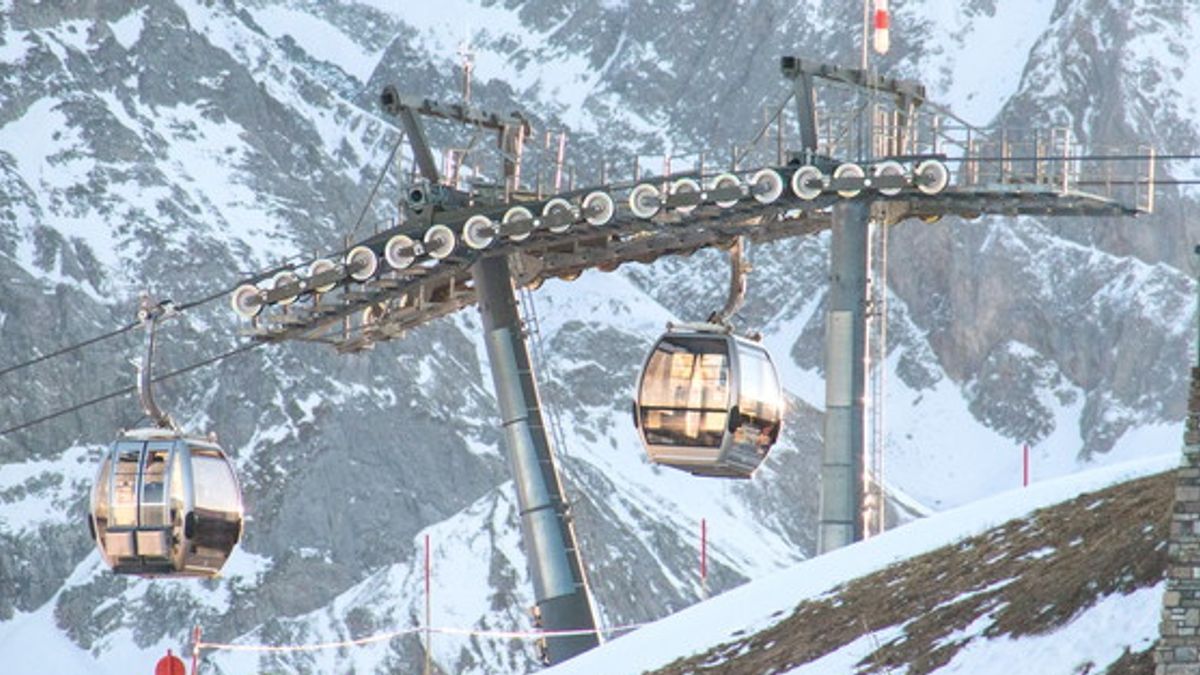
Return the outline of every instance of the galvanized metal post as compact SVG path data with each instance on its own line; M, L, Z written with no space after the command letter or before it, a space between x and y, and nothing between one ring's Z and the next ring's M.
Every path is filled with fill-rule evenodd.
M576 540L540 406L540 399L519 314L507 255L481 258L472 269L510 466L516 486L524 547L534 585L535 602L544 628L549 631L595 630L596 622ZM551 664L559 663L598 645L598 636L595 632L578 635L548 637L546 654Z
M867 284L869 201L848 200L833 206L830 264L830 286L826 314L825 352L826 406L824 429L824 451L822 463L818 549L821 553L836 549L862 539L862 503L864 460L865 360L865 308Z

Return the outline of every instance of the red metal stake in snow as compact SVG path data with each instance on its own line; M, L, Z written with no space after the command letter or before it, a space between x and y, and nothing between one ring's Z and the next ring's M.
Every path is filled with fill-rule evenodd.
M1027 487L1029 483L1030 448L1028 443L1023 445L1023 487Z
M200 627L198 625L194 627L192 637L192 652L191 675L198 675L198 663L200 648L200 644L202 632Z

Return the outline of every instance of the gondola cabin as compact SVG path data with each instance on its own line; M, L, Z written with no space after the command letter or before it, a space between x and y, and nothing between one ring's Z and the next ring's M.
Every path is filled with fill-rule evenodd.
M634 407L635 424L651 461L702 476L750 478L779 437L783 411L782 393L773 363L763 346L715 326L687 331L670 330L660 338L643 367Z
M243 510L240 490L232 465L218 445L208 440L184 435L175 430L154 428L125 432L102 457L92 492L89 525L104 561L118 574L179 577L211 577L218 574L242 536Z

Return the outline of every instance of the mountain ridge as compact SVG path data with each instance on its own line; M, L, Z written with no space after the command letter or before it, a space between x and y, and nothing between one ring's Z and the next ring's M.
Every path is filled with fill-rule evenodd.
M131 322L134 296L143 288L173 299L200 297L245 273L317 251L338 251L398 134L374 108L382 83L449 99L458 88L454 51L464 29L444 16L481 9L470 2L446 3L430 15L399 12L393 3L227 2L130 3L113 1L61 6L9 3L0 18L0 272L13 290L0 298L1 365ZM309 623L354 624L330 603L389 568L411 581L418 533L449 520L514 545L512 523L485 516L507 482L476 316L469 310L359 356L339 357L314 344L261 349L164 388L162 398L193 427L215 427L239 463L251 516L243 549L227 579L151 592L155 585L105 576L81 527L89 478L83 458L141 415L127 398L0 441L0 583L17 592L0 596L0 653L14 648L13 620L50 609L61 632L94 652L95 667L120 669L166 644L181 646L195 620L217 639L318 633ZM1192 284L1178 242L1196 230L1185 219L1195 193L1167 191L1153 228L1092 221L1071 227L1030 218L901 225L893 231L893 365L888 371L890 478L930 507L945 508L1016 483L1019 443L1036 438L1034 475L1057 475L1171 442L1179 418ZM550 354L542 387L572 429L564 456L585 547L601 566L630 563L647 588L607 579L598 586L600 608L609 623L644 622L696 601L694 534L700 517L731 538L714 540L713 590L719 592L813 553L823 384L820 341L827 237L756 247L745 326L776 326L766 335L794 395L783 442L753 483L710 486L645 465L628 424L628 398L641 354L668 319L704 316L721 298L725 274L714 251L550 284L535 293ZM736 143L784 90L775 69L781 52L853 64L858 56L841 27L858 25L853 8L774 2L723 8L615 2L566 14L553 2L488 3L494 22L478 26L476 100L487 108L524 108L545 129L578 122L569 142L581 177L604 159L646 156ZM1055 2L1038 45L1006 66L1003 93L941 73L958 58L1003 54L1013 45L952 40L940 52L921 42L915 19L927 16L931 34L1004 34L1012 15L984 1L947 11L913 1L897 12L896 48L882 67L932 82L933 91L986 117L1060 120L1038 76L1066 52L1107 58L1107 45L1069 27L1080 2ZM7 423L128 385L138 340L130 335L0 383L0 419ZM1186 147L1197 127L1187 107L1160 105L1196 68L1185 40L1184 55L1124 52L1125 60L1180 61L1181 79L1129 110L1106 107L1111 124L1087 113L1088 98L1070 98L1069 122L1091 137L1118 127L1169 147ZM529 593L520 556L497 554L468 574L481 582L462 603L488 612L462 621L523 625ZM168 330L160 364L189 364L234 345L237 327L224 303L194 309ZM502 655L442 646L435 661L479 672L518 672L535 667L531 651L507 644ZM421 648L410 641L331 665L382 671L418 661ZM391 223L398 179L391 173L356 235ZM324 24L362 49L333 64L318 53ZM1179 12L1166 3L1140 36L1188 32L1164 23ZM580 80L548 79L553 68L586 64ZM1037 385L1014 389L997 384L1016 372ZM1030 277L1030 256L1055 274ZM274 665L303 671L306 661L283 659ZM417 596L395 588L399 609ZM51 503L46 519L26 514ZM379 58L368 75L362 58Z

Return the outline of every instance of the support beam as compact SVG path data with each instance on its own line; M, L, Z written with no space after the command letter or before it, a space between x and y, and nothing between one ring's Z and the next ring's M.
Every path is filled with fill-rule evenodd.
M402 107L396 113L400 118L413 152L414 159L422 177L432 185L440 184L439 172L422 125L417 117L410 108Z
M436 164L418 115L445 119L476 127L496 130L499 136L499 146L504 155L504 174L511 193L519 183L520 162L523 142L531 130L528 120L516 112L503 114L491 113L472 108L466 105L440 103L431 99L420 99L402 96L394 86L389 85L383 89L380 100L383 110L388 113L399 117L409 139L418 168L423 178L433 186L440 182Z
M816 124L816 106L812 78L809 74L801 72L794 78L794 92L797 109L797 119L801 144L801 151L805 154L804 162L811 164L814 160L818 146L818 140Z
M864 412L866 380L865 359L865 311L868 263L868 224L870 212L869 201L847 200L834 205L832 212L832 238L830 264L830 288L827 302L825 344L826 408L824 427L824 452L822 462L818 551L824 553L863 539L862 508L864 457Z
M595 630L596 623L575 536L540 407L538 391L520 319L507 255L479 259L472 268L484 329L485 340L501 415L504 438L517 492L524 546L534 586L535 601L544 630ZM546 655L550 664L559 663L598 645L597 633L552 637L547 640Z
M925 86L915 81L884 77L864 69L851 69L807 60L794 56L782 56L780 62L782 74L787 78L793 79L803 75L811 77L818 77L830 82L851 87L876 90L896 96L898 100L908 99L919 105L926 100Z

